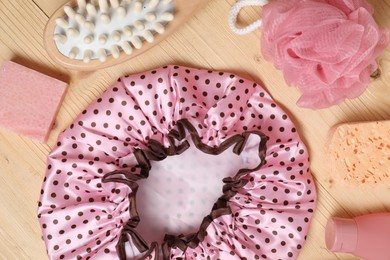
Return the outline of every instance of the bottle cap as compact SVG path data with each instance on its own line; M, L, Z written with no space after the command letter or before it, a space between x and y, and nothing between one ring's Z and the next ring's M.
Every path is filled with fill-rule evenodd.
M358 239L357 238L358 231L356 222L352 219L337 218L333 218L328 221L326 228L326 245L329 250L336 252L344 252L351 253L355 251L357 244Z

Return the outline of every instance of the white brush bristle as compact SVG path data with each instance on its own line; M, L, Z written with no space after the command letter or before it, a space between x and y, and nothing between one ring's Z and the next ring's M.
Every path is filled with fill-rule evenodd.
M124 34L127 36L132 36L133 34L132 30L130 26L125 26L123 29Z
M56 22L57 26L59 26L64 29L67 29L69 27L69 23L63 18L62 17L58 17L55 22Z
M75 59L79 52L79 49L77 47L73 47L69 53L69 58L74 59Z
M110 0L110 3L113 8L118 8L119 6L119 1L117 0Z
M77 4L79 8L80 11L84 11L86 7L86 0L77 0Z
M55 34L54 36L54 40L57 42L59 42L63 44L66 43L67 40L67 36L62 34Z
M121 46L123 50L127 55L131 55L132 53L132 48L129 42L126 41L122 43Z
M107 35L105 34L101 34L99 37L99 43L102 45L106 44L106 43L108 39Z
M161 17L163 20L168 21L172 21L174 19L174 15L171 13L166 12L162 14Z
M97 15L97 10L94 4L90 3L89 2L86 6L87 12L89 16L94 17Z
M133 8L133 12L138 13L140 13L142 9L143 4L139 1L137 1L136 3L135 1Z
M151 22L156 20L156 16L155 14L151 12L152 13L149 13L145 14L145 20Z
M149 9L150 8L154 8L159 4L160 0L150 0L148 4Z
M136 49L138 49L142 48L142 42L138 36L132 36L130 40L130 41Z
M100 17L101 21L105 24L109 24L111 22L111 18L110 18L109 14L105 13L102 13Z
M104 13L107 13L109 8L109 4L108 6L107 0L99 0L99 6L100 10Z
M141 21L138 21L134 22L134 26L136 30L137 29L139 31L141 31L145 29L145 24Z
M65 12L69 19L74 19L76 13L74 9L73 8L69 6L65 6L64 8L64 12Z
M112 40L116 42L119 42L121 39L121 33L118 31L113 31L111 35Z
M119 48L115 45L114 45L110 47L110 50L112 55L115 59L119 58L120 54L120 52Z
M96 28L95 27L94 23L90 21L86 21L84 24L84 26L87 30L91 32L92 31Z
M93 54L92 50L88 49L84 51L83 60L84 63L88 63L91 62Z
M145 40L150 43L154 41L154 37L152 33L150 31L146 30L145 30L142 35Z
M84 38L84 43L87 44L91 44L93 42L94 38L94 36L93 35L89 35Z
M56 26L54 31L53 38L60 52L71 59L80 60L85 63L89 63L96 59L103 62L111 57L116 59L120 57L121 52L127 55L131 55L134 49L141 49L144 41L151 43L154 41L157 34L161 34L165 32L165 26L174 19L174 0L76 0L78 6L74 8L68 5L64 6L64 16L55 19Z
M76 28L71 28L67 29L67 34L71 37L77 37L81 34L80 33Z
M81 27L82 26L85 24L86 20L86 18L82 15L79 13L78 12L75 16L75 19Z
M155 23L153 27L153 28L157 33L161 34L165 32L165 27L160 23Z
M98 56L100 61L102 62L106 61L107 57L107 54L105 49L99 49L98 52Z
M117 8L117 12L120 17L122 18L126 17L127 11L125 7L121 6Z

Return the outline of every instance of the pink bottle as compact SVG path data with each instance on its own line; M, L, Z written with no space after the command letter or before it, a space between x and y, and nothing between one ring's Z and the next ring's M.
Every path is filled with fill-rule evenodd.
M328 221L326 228L326 244L329 250L336 252L344 252L353 254L366 260L390 260L390 213L379 213L377 214L371 214L357 217L353 219L333 218Z

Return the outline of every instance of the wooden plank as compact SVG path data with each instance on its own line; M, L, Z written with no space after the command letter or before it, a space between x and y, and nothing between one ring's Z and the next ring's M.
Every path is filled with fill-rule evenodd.
M40 144L0 129L0 203L2 207L0 213L0 259L47 259L36 216L37 202L44 173L46 157L56 141L57 135L94 99L100 94L121 75L134 73L169 64L176 64L211 69L229 71L262 83L277 101L285 108L295 121L305 142L310 149L312 170L317 182L318 194L318 206L307 241L299 259L356 259L343 254L334 254L326 249L324 239L324 228L328 219L333 215L348 217L379 211L390 211L387 188L367 188L363 190L351 186L347 189L328 174L326 161L324 157L329 129L336 124L344 122L390 119L390 48L378 59L381 70L381 76L373 81L369 88L360 98L346 102L339 106L316 111L299 108L294 104L299 96L299 91L286 85L281 73L262 57L259 44L260 32L255 32L245 36L238 36L230 32L227 23L228 12L235 0L215 0L198 13L169 38L140 56L117 66L90 73L77 73L61 68L50 59L43 46L43 31L49 16L66 1L37 0L0 1L0 61L11 59L57 78L70 82L69 90L56 120L56 124L46 145ZM381 25L390 27L390 1L371 1L375 10L375 18ZM240 20L243 24L254 20L259 9L248 8L241 13Z

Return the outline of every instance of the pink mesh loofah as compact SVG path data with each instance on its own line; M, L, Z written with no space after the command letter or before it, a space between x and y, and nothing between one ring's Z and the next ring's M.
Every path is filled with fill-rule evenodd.
M297 85L303 94L296 104L303 107L322 108L338 104L348 98L354 98L363 93L370 81L370 75L378 68L375 59L379 53L385 49L389 41L389 32L385 29L380 29L372 16L373 11L370 5L365 0L281 0L272 2L264 7L263 14L262 51L266 59L273 61L276 67L282 70L288 85Z

